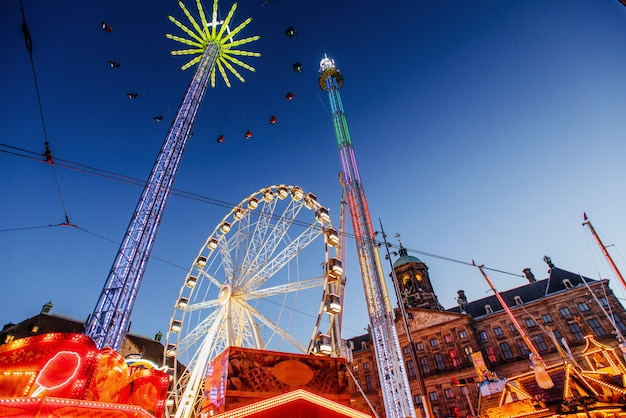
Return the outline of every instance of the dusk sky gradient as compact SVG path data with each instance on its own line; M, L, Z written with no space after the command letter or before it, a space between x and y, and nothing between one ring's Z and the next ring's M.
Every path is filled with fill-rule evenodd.
M525 284L521 270L529 266L539 280L547 277L546 254L560 268L594 278L607 278L620 300L626 295L582 223L586 211L620 268L626 269L622 249L626 244L626 116L626 8L618 0L429 1L348 1L242 0L232 22L254 19L240 36L262 35L244 49L261 52L261 58L241 58L258 72L241 71L245 85L231 77L231 90L218 78L216 89L208 89L174 187L206 198L201 201L173 195L169 201L133 313L131 331L148 336L165 331L186 272L211 231L233 206L258 189L277 184L299 185L329 208L334 225L339 225L340 164L327 96L318 85L318 65L326 52L346 77L341 94L374 228L379 231L379 218L396 252L396 232L409 253L425 262L440 302L447 308L455 306L456 290L463 289L470 300L488 296L488 286L471 260L502 272L486 270L500 291ZM193 70L179 71L186 58L168 55L180 45L165 38L164 33L182 34L166 17L185 19L175 0L119 0L104 2L24 0L47 136L54 158L146 181ZM22 32L19 0L0 2L2 129L0 170L0 321L14 323L35 315L49 299L54 305L52 312L83 320L93 311L139 197L142 187L59 167L54 170L42 160L45 140L31 65ZM362 334L368 322L354 242L350 240L345 265L348 277L343 337ZM100 29L101 20L112 25L110 34ZM284 35L290 25L297 30L294 39ZM220 11L226 14L232 3L222 0ZM302 73L292 71L295 61L302 63ZM109 68L109 59L121 64L119 69ZM66 213L74 227L62 226ZM284 100L288 90L296 95L293 101ZM279 118L276 126L268 123L271 114ZM125 96L128 92L139 93L134 101ZM254 136L248 141L243 136L249 128ZM383 257L385 277L391 267ZM221 145L215 141L220 133L226 137ZM184 2L193 13L195 2ZM164 114L161 124L152 118Z

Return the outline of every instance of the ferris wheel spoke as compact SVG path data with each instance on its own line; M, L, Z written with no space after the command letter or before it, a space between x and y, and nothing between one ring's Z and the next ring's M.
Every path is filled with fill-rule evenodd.
M268 288L260 289L244 294L243 297L247 300L269 297L298 291L308 289L320 287L324 286L324 276L308 279L307 279Z
M245 292L249 293L257 289L298 254L320 235L322 234L322 229L315 225L311 225L300 235L277 254L273 259L269 260L263 268L257 272L242 286Z
M178 352L186 352L189 347L193 345L202 338L213 325L222 314L222 310L216 309L206 318L202 322L196 326L179 341L178 348Z
M303 353L306 353L307 349L303 344L283 329L277 324L262 314L257 310L250 305L244 302L239 302L246 305L246 308L249 312L266 326Z
M223 287L223 283L220 283L220 281L204 269L199 269L199 274L203 277L207 279L212 283L219 288Z
M234 262L231 256L232 252L233 245L233 240L237 239L235 234L235 236L228 239L221 239L218 248L224 270L223 274L226 282L231 282L234 272Z
M189 380L186 385L181 398L181 403L183 407L179 406L176 415L178 416L187 409L193 406L200 390L203 379L205 369L216 341L216 335L223 320L223 309L216 319L208 330L200 348L198 351L198 355L194 366L189 376Z
M203 301L204 302L190 304L183 308L180 309L185 312L190 312L209 308L213 308L219 305L219 302L216 298L215 300Z
M267 202L261 206L261 208L248 245L247 252L242 264L242 269L246 272L250 270L258 270L257 264L259 265L257 260L262 248L264 247L264 241L273 217L273 213L277 202L274 200L271 202Z
M285 236L289 227L290 227L303 206L301 203L291 200L281 215L273 215L273 219L275 223L267 235L263 245L259 246L256 256L250 265L245 265L246 270L242 276L242 280L246 280L256 274L255 272L262 268L261 266L265 266L268 260L274 253ZM275 212L275 204L271 209Z

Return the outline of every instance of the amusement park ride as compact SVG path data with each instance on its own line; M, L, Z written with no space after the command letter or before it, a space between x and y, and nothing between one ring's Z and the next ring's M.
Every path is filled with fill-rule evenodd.
M382 270L374 233L362 183L339 91L343 83L343 76L336 67L334 61L325 56L320 63L320 87L328 93L332 112L333 121L343 172L343 181L345 185L352 222L370 322L386 416L391 418L416 417L405 369L400 353L400 346Z
M183 70L197 64L197 68L172 123L126 232L95 309L89 320L86 333L95 340L98 347L110 347L119 350L130 321L130 317L151 252L185 147L190 136L195 119L209 82L215 87L216 66L225 82L230 88L230 82L225 67L240 80L244 80L232 63L254 72L254 68L232 56L260 56L259 53L240 50L234 48L258 40L259 36L248 37L235 41L233 37L250 23L250 17L231 31L229 26L237 5L232 6L223 22L217 20L217 0L213 4L212 20L207 21L201 2L197 1L201 22L197 22L183 4L178 3L191 24L191 28L169 15L170 20L188 35L189 39L167 34L168 38L184 44L192 48L172 51L172 55L198 55L182 66Z
M24 344L47 355L64 348L62 359L31 366L41 371L19 386L24 396L37 397L41 392L34 383L48 390L47 396L64 396L78 411L98 409L96 405L84 401L111 402L113 410L125 409L132 415L142 408L157 416L164 414L179 417L197 416L201 411L224 412L228 390L247 390L248 404L256 392L271 393L295 387L309 389L329 400L320 403L341 412L343 416L366 416L347 407L349 400L340 331L345 279L339 254L344 247L330 220L328 210L318 202L316 196L297 186L275 185L261 189L244 199L230 211L216 227L200 250L182 284L169 325L163 367L144 363L127 366L119 354L138 292L186 144L191 134L195 118L209 84L214 87L217 71L230 88L227 70L239 80L244 81L234 65L253 71L252 67L234 56L261 56L236 48L259 39L257 35L235 41L235 37L251 22L251 17L231 30L230 24L237 6L233 4L224 20L218 20L218 1L214 0L209 20L200 1L196 0L200 21L180 2L179 4L189 23L168 17L188 38L167 34L168 38L191 48L172 51L172 55L196 55L181 68L197 67L163 144L126 232L95 309L86 326L86 336L49 334L45 337L5 346L6 357L18 355ZM288 329L295 307L302 308L304 299L313 300L318 312L312 333L303 338ZM324 259L322 273L316 277L301 279L299 273L300 259L316 248ZM68 366L66 380L45 386L33 377L65 368L66 357L76 363L76 373ZM276 341L289 344L302 353L301 357L268 351L279 346ZM257 386L243 388L241 375L247 383L257 378ZM28 408L35 409L47 405L30 402ZM232 363L242 364L247 359L245 370L233 367ZM316 292L313 297L307 295L308 289ZM263 368L255 366L262 357ZM271 116L270 124L276 123L276 116ZM286 36L295 36L291 27ZM293 99L293 93L287 93L287 100ZM272 369L271 375L258 377ZM234 369L241 376L231 376ZM111 28L103 22L104 31Z

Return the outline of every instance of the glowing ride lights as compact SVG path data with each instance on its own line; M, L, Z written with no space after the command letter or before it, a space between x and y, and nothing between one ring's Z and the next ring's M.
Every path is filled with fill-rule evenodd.
M167 34L167 38L182 43L190 48L172 51L172 55L196 55L182 66L182 70L198 65L163 144L138 203L93 313L86 327L86 334L93 338L99 348L111 347L119 351L125 334L139 289L174 181L185 148L193 127L197 113L209 83L214 87L216 67L227 86L231 86L226 70L242 82L246 82L234 65L240 66L250 71L256 70L234 56L260 56L260 53L241 50L236 47L258 40L258 35L237 40L233 38L251 22L251 17L231 30L230 24L237 5L232 6L224 20L217 20L218 2L214 0L211 18L209 22L199 0L196 0L200 22L196 20L182 2L178 2L190 24L184 24L170 15L169 20L185 33L188 38Z
M389 301L368 208L344 112L339 90L343 83L343 75L336 69L334 61L325 56L320 63L320 87L328 93L343 172L343 183L346 189L367 304L370 320L372 339L377 361L382 394L387 418L412 417L416 416L406 373L400 353L400 346Z
M45 390L50 390L58 388L72 381L76 375L81 363L81 358L76 352L66 351L59 351L46 363L39 373L35 381L39 386L30 397L37 397Z

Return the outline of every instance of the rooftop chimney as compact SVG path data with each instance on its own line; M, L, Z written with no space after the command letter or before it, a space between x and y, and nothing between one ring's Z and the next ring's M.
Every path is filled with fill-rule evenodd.
M524 270L523 268L523 273L528 281L530 282L528 283L535 283L536 281L536 279L530 268L525 268Z

